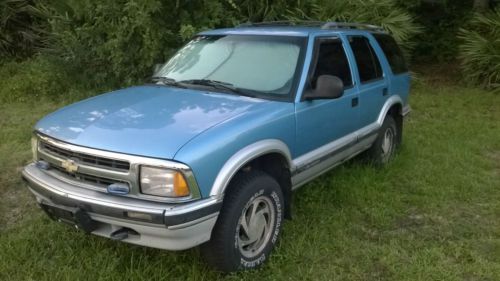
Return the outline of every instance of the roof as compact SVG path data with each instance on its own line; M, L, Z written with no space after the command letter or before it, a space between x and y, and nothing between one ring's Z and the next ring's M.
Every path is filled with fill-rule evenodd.
M366 24L354 23L330 22L321 22L313 21L299 22L280 21L276 22L248 23L232 28L228 28L211 30L200 33L202 35L264 35L287 36L306 37L312 34L349 31L370 32L384 32L383 28L378 26Z

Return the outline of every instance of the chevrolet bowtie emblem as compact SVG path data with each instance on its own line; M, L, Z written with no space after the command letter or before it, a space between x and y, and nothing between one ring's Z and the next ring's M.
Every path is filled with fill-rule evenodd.
M69 173L73 173L77 171L79 166L78 165L74 160L73 160L67 159L69 160L63 160L61 164L62 168L63 168Z

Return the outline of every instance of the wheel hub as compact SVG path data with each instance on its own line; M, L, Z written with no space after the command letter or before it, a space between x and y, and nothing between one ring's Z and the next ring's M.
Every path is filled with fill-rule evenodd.
M393 148L394 138L394 134L391 128L389 128L385 131L382 143L382 147L383 157L384 162L386 162L389 158L392 152Z
M276 215L272 203L268 197L261 196L256 198L249 204L246 207L243 211L239 221L238 243L241 253L248 258L252 258L258 255L265 247L269 241L272 233L272 229Z

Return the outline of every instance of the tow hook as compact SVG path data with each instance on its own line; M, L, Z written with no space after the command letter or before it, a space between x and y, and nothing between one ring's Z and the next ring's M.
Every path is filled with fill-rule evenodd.
M129 234L136 235L138 235L138 233L132 229L123 227L115 231L110 234L110 239L118 241L124 240L124 239L128 238Z

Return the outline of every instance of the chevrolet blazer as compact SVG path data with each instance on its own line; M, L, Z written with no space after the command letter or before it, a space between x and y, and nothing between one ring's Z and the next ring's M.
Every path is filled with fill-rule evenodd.
M400 49L392 37L377 26L336 22L293 24L270 22L201 32L182 48L166 63L158 67L150 83L106 93L65 107L45 117L36 124L32 143L34 162L25 167L22 174L41 208L54 220L71 224L88 233L130 243L169 250L182 250L201 245L202 256L217 269L226 272L257 267L267 260L280 235L285 218L291 218L291 192L337 165L363 152L377 165L387 163L402 140L403 118L410 110L408 103L410 76Z

